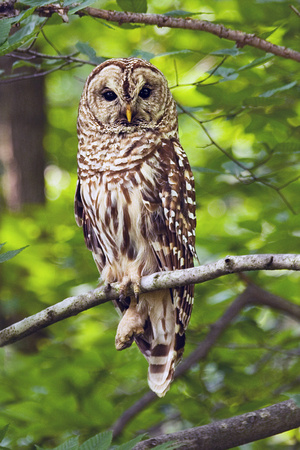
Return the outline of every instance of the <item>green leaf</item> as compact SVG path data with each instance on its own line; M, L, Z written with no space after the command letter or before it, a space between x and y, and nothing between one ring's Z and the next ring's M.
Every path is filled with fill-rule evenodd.
M132 450L136 444L140 442L142 439L146 437L146 434L142 434L144 435L140 435L133 439L128 442L116 447L116 450Z
M23 60L18 60L20 61L15 61L12 66L12 71L16 70L17 69L25 66L26 67L33 67L37 69L41 68L40 67L40 65L35 64L29 61Z
M7 19L4 19L0 20L0 45L2 45L8 38L11 27L11 21Z
M284 153L295 154L300 152L300 144L296 142L284 142L286 143L281 143L276 145L273 150L275 154L276 153L279 154Z
M79 440L78 436L70 438L68 441L67 441L54 449L52 450L78 450L79 448Z
M0 430L0 443L3 440L9 427L9 424L6 425L2 428ZM2 244L1 244L0 248L4 245Z
M239 222L239 226L246 229L251 231L255 233L261 233L261 225L260 221L248 220L243 221Z
M148 61L155 57L155 54L145 51L136 49L132 52L131 56L138 57L139 57Z
M24 20L28 17L32 15L34 12L36 8L37 7L32 7L30 8L20 12L17 16L7 19L11 24L18 23L19 23Z
M227 68L220 66L215 72L214 69L208 71L209 74L213 72L214 75L217 76L221 76L223 79L219 81L223 81L234 80L240 75L232 68Z
M69 13L70 14L75 14L76 12L81 10L85 8L86 7L90 6L91 4L95 3L95 0L86 0L81 3L73 8L70 8ZM73 3L77 4L79 2L74 1Z
M24 4L33 7L39 7L48 5L54 2L50 0L22 0L22 4Z
M236 56L244 53L235 47L231 47L233 48L226 48L215 51L210 53L212 55L222 56L225 55Z
M238 165L238 164L233 161L228 161L224 163L223 162L222 166L225 170L227 172L235 176L238 176L245 170Z
M88 55L89 61L90 61L94 63L99 64L106 60L104 59L106 58L99 57L96 55L96 51L87 43L79 42L77 42L76 47L81 53L86 55L87 57Z
M0 56L11 52L27 42L36 35L37 30L37 26L46 20L37 16L34 16L27 25L23 27L11 36L8 39L5 43L0 49Z
M9 251L2 254L0 254L0 263L6 262L14 257L23 250L29 246L27 244L27 246L20 248L16 250ZM4 244L1 244L0 250L1 249Z
M195 171L202 173L210 173L223 174L225 173L217 170L216 170L205 167L202 167L194 166L193 165L192 170Z
M275 94L276 93L288 90L295 86L297 83L297 81L294 81L286 85L270 90L267 91L262 94L259 95L259 97L269 97Z
M275 28L270 31L264 32L258 35L259 38L262 39L266 40L269 37L275 32L277 31L279 27L277 27Z
M273 56L275 55L268 53L264 56L259 58L257 58L250 63L243 66L238 69L239 72L249 69L253 67L259 66L265 63L271 59L275 57Z
M202 111L205 109L201 106L192 107L190 106L186 106L185 105L184 110L191 113L196 112ZM178 108L178 112L184 113L186 112L183 112L180 108L179 106Z
M182 10L172 10L172 11L162 14L166 16L177 17L189 17L197 15L206 14L211 14L213 13L199 12L193 12Z
M292 399L299 408L300 406L300 394L291 394L289 395L290 399Z
M112 431L107 431L100 433L89 439L82 444L79 448L81 450L106 450L110 447L112 440Z
M270 98L258 97L253 97L251 98L247 98L243 100L243 104L246 106L260 107L264 107L274 105L279 105L284 103L285 101L284 99L277 97Z
M168 52L162 53L155 56L156 57L169 56L182 55L195 53L193 51L188 49L183 49L185 50L180 50Z
M120 8L124 11L129 11L139 13L146 13L147 11L147 0L117 0L117 3Z

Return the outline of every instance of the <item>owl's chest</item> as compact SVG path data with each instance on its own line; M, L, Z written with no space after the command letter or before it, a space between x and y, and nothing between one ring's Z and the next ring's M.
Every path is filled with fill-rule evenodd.
M146 250L148 247L145 231L145 220L149 213L147 206L149 202L145 202L145 192L148 199L149 195L154 195L155 187L155 176L152 176L151 171L148 167L143 167L139 170L124 173L96 175L87 180L82 182L82 197L88 211L93 211L92 221L102 247L105 249L105 253L113 255L115 259L121 255L125 255L131 259L136 258L140 250Z

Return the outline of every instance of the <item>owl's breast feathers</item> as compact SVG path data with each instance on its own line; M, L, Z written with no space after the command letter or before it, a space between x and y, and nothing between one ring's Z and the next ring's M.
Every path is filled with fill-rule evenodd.
M103 280L107 283L127 281L137 282L141 276L163 270L171 270L192 267L195 254L195 204L194 181L187 158L176 137L165 139L153 133L147 137L139 135L127 142L119 140L119 147L113 152L91 145L78 153L79 178L75 202L75 208L78 224L82 225L87 247L91 250ZM184 333L190 318L193 301L193 285L179 288L141 295L139 303L134 310L117 300L115 304L124 315L118 329L117 338L124 339L130 320L136 321L134 314L138 314L140 325L138 333L135 327L128 339L130 345L133 338L149 362L148 382L151 388L160 396L165 394L172 379L176 362L181 358L184 346Z

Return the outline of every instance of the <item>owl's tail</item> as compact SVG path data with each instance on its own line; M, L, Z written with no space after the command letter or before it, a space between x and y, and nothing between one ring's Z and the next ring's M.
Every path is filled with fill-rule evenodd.
M163 397L169 389L173 378L176 363L180 358L183 351L184 343L184 334L179 337L176 333L176 317L175 319L176 309L172 302L170 290L168 289L142 295L141 301L147 303L148 317L145 324L145 334L135 338L137 344L149 363L148 376L148 382L149 386L159 397Z

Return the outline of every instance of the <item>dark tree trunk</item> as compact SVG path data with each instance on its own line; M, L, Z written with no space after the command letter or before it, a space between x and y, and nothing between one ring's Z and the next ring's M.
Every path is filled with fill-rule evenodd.
M45 199L44 188L44 171L45 163L43 145L43 140L45 120L44 107L44 81L42 77L38 77L4 84L0 84L0 159L2 164L3 180L3 193L5 202L10 209L20 209L25 203L43 203ZM0 61L0 68L9 73L13 60L3 57Z

